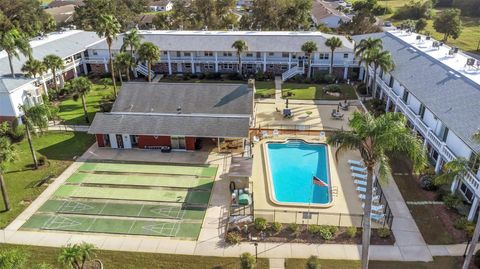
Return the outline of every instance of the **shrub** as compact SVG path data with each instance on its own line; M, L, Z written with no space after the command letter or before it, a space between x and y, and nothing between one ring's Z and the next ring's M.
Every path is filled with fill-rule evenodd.
M230 80L241 80L245 79L242 77L244 76L240 74L235 72L236 73L229 73L227 77Z
M9 136L13 143L17 143L22 141L25 137L25 126L18 123L18 120L14 120L10 128L7 132L8 137Z
M326 74L325 76L324 74L324 81L329 84L331 84L335 82L336 78L335 76L330 74Z
M225 239L228 244L236 244L240 243L241 239L241 235L239 233L235 232L228 232Z
M356 236L357 232L357 227L353 226L349 227L347 227L346 232L346 233L350 238L354 238Z
M290 225L289 223L288 230L291 231L293 233L297 233L299 230L299 225L296 223L291 223Z
M437 187L434 183L432 176L428 175L422 175L420 179L420 187L425 190L429 191L433 191L437 189Z
M255 229L259 231L263 231L267 229L267 223L266 219L262 218L256 218L254 222Z
M327 91L332 92L340 93L342 92L342 88L338 85L334 84L335 85L330 85L327 87Z
M468 237L472 237L475 230L475 226L474 224L470 222L465 229L464 229L467 234Z
M362 95L366 95L367 93L367 87L365 83L361 82L362 83L358 84L357 89L358 93Z
M309 225L307 229L308 233L313 234L318 234L320 229L320 226L318 225Z
M273 222L272 224L271 222L271 226L270 224L272 230L276 233L280 232L282 228L282 224L278 222Z
M465 217L461 217L461 218L456 219L453 225L456 229L461 230L466 230L470 223Z
M333 234L331 235L335 235L338 231L339 230L337 226L334 226L332 225L328 227L329 231Z
M443 201L446 206L453 209L461 204L462 204L462 199L456 195L454 194L448 194L443 197Z
M241 269L251 269L255 268L256 260L255 256L247 252L240 254Z
M480 268L480 250L479 250L475 253L474 262L474 264L478 267L476 268Z
M221 77L221 73L216 72L210 73L212 72L209 72L205 74L205 78L211 80L219 80Z
M318 231L319 235L325 240L330 240L332 239L334 235L331 230L330 226L320 226L319 230Z
M378 236L381 238L387 238L391 236L391 232L390 229L386 228L379 228L377 231Z
M320 263L317 256L312 255L312 256L309 257L307 261L307 269L320 269Z
M205 74L204 73L200 73L198 74L197 75L198 79L203 80L205 78Z
M44 156L40 156L38 159L38 165L41 166L45 165L47 162L47 158Z

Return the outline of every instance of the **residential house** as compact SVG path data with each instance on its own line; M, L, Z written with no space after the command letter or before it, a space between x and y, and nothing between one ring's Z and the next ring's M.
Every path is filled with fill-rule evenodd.
M172 10L173 6L173 2L169 0L161 0L157 1L154 1L150 3L148 7L149 7L150 11L157 12L169 11Z
M82 0L54 0L47 5L47 9L51 8L55 8L63 6L71 5L78 6L82 6L84 5L84 1Z
M391 31L382 33L354 36L356 43L368 37L379 38L383 41L383 49L391 52L395 65L394 71L388 72L377 70L377 88L372 90L375 97L385 100L387 111L399 112L405 114L408 120L408 125L423 139L425 148L436 172L440 172L445 163L460 157L470 160L470 171L461 178L455 180L451 187L452 191L458 191L472 205L467 219L473 220L478 209L480 192L480 157L480 144L474 141L472 136L480 130L480 62L454 48L449 47L429 37L400 31ZM373 79L373 66L368 74ZM365 73L362 67L361 76Z
M313 23L317 26L324 25L330 28L338 28L342 22L347 22L351 21L351 18L335 8L339 5L334 3L320 0L315 0L313 4L311 12L311 16Z
M128 82L123 85L110 113L97 113L88 132L96 135L98 147L156 149L166 147L176 150L194 150L203 146L220 144L221 140L239 140L241 146L248 137L249 129L253 124L253 105L254 83L247 84L181 83L164 83Z
M52 8L49 8L45 10L46 13L51 15L55 21L57 25L57 26L61 26L71 24L73 23L73 18L75 11L75 5L66 5L62 6Z

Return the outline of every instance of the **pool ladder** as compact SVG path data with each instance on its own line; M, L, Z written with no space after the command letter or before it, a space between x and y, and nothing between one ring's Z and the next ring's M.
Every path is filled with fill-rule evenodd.
M331 189L331 193L333 197L338 197L338 186L332 186Z

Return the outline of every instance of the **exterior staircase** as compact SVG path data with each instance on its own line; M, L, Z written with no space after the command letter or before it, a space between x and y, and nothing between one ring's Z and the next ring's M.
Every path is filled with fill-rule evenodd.
M148 71L148 67L140 63L136 66L135 70L136 72L141 74L147 77ZM150 78L152 81L156 74L154 73L156 72L151 71L150 72Z
M305 72L304 68L302 67L295 66L291 68L283 73L282 74L282 78L281 76L282 82L283 82L295 76L300 74L304 74Z

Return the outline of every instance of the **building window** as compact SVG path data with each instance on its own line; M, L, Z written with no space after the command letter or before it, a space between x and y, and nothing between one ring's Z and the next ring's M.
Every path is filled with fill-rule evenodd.
M343 59L344 57L345 59L349 57L349 55L347 53L343 55Z
M169 53L167 51L163 51L163 55L167 55Z
M223 64L222 67L224 69L233 69L233 64Z
M282 53L282 58L289 58L289 53L285 52Z
M449 131L448 127L446 127L446 126L442 124L442 128L440 134L441 139L443 142L447 142L446 141Z
M268 56L269 55L270 56L274 56L275 54L273 52L269 52Z
M402 100L406 103L407 103L409 94L407 90L405 89L403 93L403 95Z
M191 55L191 53L189 52L184 52L184 56L186 57L190 57Z
M185 63L184 66L185 64L185 68L191 68L191 63Z
M231 57L232 56L232 52L225 52L224 51L223 56L227 57Z
M258 52L256 53L256 57L260 59L261 58L261 54L262 53Z
M419 115L421 119L423 119L425 112L426 108L422 103L420 106L418 115Z
M470 156L470 168L471 168L473 173L476 174L478 173L480 166L480 155L478 155L473 152L472 152Z
M288 70L288 66L286 65L282 65L281 68L281 70L285 71Z
M459 189L460 189L461 193L464 195L467 200L471 202L473 198L473 192L462 182Z
M390 86L392 88L394 84L394 80L393 76L390 75L389 87Z
M98 55L98 52L97 51L93 51L93 55L96 55L94 56Z
M214 69L215 68L214 64L206 64L204 65L206 69Z
M181 57L181 52L179 51L177 51L176 55L178 56L176 57Z
M212 57L213 56L213 52L206 52L208 51L204 52L204 56L207 57Z
M252 70L254 67L254 65L252 64L246 64L246 69L248 70Z
M253 57L253 53L246 53L246 57Z
M329 58L329 54L327 53L320 53L319 55L319 59L322 60L328 60Z

